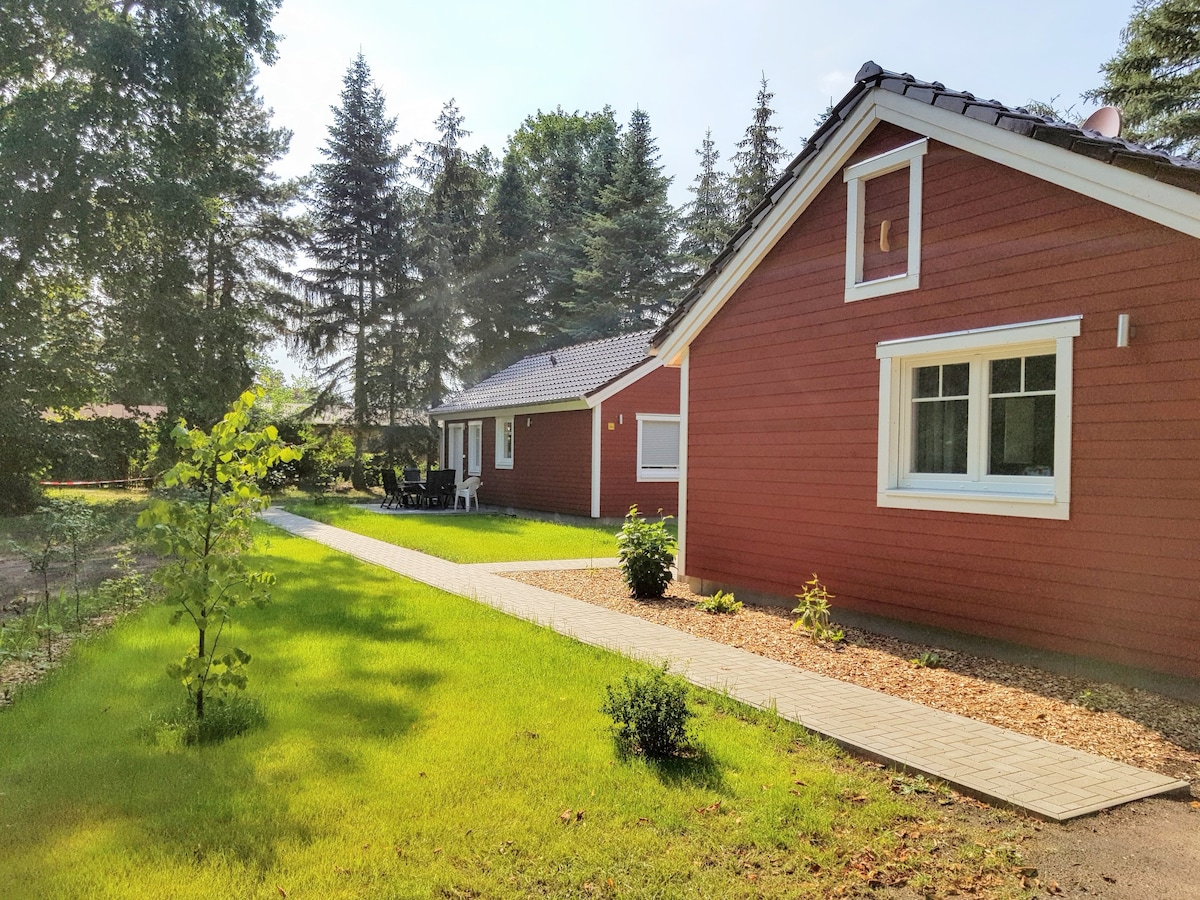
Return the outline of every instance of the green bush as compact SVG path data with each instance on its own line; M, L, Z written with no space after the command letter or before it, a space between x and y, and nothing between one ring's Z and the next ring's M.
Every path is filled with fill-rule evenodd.
M661 597L671 579L671 567L674 560L675 542L666 528L666 520L671 517L660 517L660 521L652 523L642 519L635 504L630 509L621 531L617 534L618 552L623 578L634 597L640 599Z
M703 598L696 603L696 608L701 611L712 614L735 614L743 608L742 602L736 600L733 593L727 593L719 590L710 597Z
M804 629L814 641L824 641L839 642L844 636L844 632L831 624L829 601L833 596L819 580L815 572L812 578L805 583L805 590L796 596L800 603L792 612L800 616L799 620L793 625L793 629Z
M660 759L678 755L689 746L688 722L695 714L687 705L688 687L681 679L668 677L665 665L645 677L624 676L622 686L606 686L607 697L600 710L614 719L613 734L620 748L626 752L641 753L650 758Z

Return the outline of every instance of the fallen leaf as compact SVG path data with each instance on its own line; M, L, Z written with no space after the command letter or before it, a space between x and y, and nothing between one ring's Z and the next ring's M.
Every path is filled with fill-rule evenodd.
M572 814L572 810L568 808L563 811L559 816L559 820L564 824L570 821Z
M585 810L581 809L576 812L575 817L576 821L582 821L585 815Z
M279 895L285 898L288 896L286 891L280 886L276 885L276 889Z

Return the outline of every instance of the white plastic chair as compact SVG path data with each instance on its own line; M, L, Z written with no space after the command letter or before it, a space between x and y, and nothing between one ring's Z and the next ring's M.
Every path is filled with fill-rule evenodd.
M479 509L479 503L477 495L478 488L483 484L479 476L471 476L456 486L455 501L455 505L454 509L458 510L458 503L460 498L465 500L465 507L466 511L470 511L472 498L475 502L475 507L477 512Z

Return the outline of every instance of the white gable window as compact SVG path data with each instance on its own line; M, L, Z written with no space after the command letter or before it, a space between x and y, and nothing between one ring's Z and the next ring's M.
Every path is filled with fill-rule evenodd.
M496 469L512 469L514 461L515 437L514 419L511 415L507 417L496 417L495 422L496 427L495 464Z
M637 452L637 481L679 481L680 444L680 415L637 414L638 433Z
M482 421L470 421L468 426L467 475L482 475Z
M1069 519L1072 363L1073 339L1080 333L1080 317L1051 320L878 343L877 356L881 363L879 433L878 505L882 507L934 510L1059 519Z
M927 139L922 139L847 167L844 173L848 198L845 298L847 302L919 288L921 249L922 161L927 149Z

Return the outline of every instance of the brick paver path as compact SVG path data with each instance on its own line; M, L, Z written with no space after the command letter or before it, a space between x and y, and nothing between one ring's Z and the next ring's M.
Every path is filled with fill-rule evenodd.
M467 597L593 645L652 662L670 661L673 670L701 687L723 691L752 706L777 709L778 714L834 741L857 754L944 780L966 793L1023 809L1047 819L1062 821L1153 795L1186 790L1188 783L836 680L618 612L504 578L491 571L505 566L456 564L274 509L264 514L267 521L290 532L451 593Z

